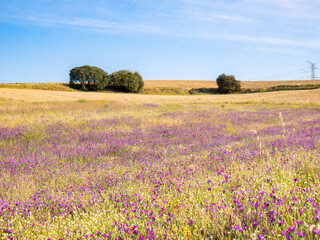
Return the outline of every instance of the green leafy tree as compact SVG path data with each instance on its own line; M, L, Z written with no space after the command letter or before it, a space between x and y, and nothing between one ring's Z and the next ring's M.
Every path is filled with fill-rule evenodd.
M116 72L113 72L110 76L110 83L111 87L119 91L130 92L136 93L141 91L142 90L144 86L144 82L142 77L138 72L134 72L134 73L128 70L120 70Z
M239 92L241 91L241 86L240 81L236 80L235 77L236 76L230 75L222 74L217 77L216 82L218 86L218 92L221 93L225 94Z
M72 88L83 90L102 90L107 86L109 77L107 73L102 69L95 66L86 65L78 67L75 67L71 69L69 74L70 78L69 85Z

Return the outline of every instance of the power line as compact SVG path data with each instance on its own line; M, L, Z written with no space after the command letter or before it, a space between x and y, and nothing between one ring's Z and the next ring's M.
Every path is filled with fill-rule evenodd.
M319 63L315 63L308 61L309 65L310 63L310 68L303 68L295 70L285 72L274 74L266 75L251 79L248 80L274 80L274 79L278 80L296 75L301 75L308 72L309 73L311 67L311 79L313 80L317 78L316 73L316 69L318 69L315 65ZM306 79L310 79L310 77L307 77ZM303 78L304 80L306 78L304 76Z
M311 79L314 80L315 80L316 76L315 73L315 69L317 69L316 66L317 63L312 63L314 62L306 61L310 64L311 70Z
M290 76L296 76L300 74L306 73L309 71L305 70L301 70L299 71L294 72L286 74L284 74L275 76L273 77L279 79L283 78L286 78Z
M291 71L275 74L262 76L254 79L250 79L253 80L262 80L270 78L281 78L292 75L300 74L306 71L308 69L304 68L301 68L303 69L299 69L297 70Z
M307 80L311 77L309 76L303 76L305 77L300 77L292 80Z

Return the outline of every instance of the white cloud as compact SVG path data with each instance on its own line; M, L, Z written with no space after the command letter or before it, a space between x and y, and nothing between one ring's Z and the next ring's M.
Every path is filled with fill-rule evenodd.
M277 53L288 54L301 55L306 53L303 51L298 50L294 49L285 48L273 47L260 47L256 48L252 48L249 50L255 50L261 52L266 52Z
M131 24L127 24L115 22L96 19L90 18L85 18L75 17L71 19L62 19L46 18L42 18L31 16L33 17L28 17L27 20L34 22L36 22L42 24L49 24L60 25L75 26L90 30L105 30L128 31L141 32L156 33L160 33L161 29L155 26L151 25Z
M298 18L307 19L311 19L309 20L315 19L319 20L320 18L319 12L320 8L320 0L243 0L247 5L247 6L251 5L256 6L263 6L259 10L263 15L269 13L272 15L282 16L283 17L293 19L295 22Z
M189 13L194 19L199 20L207 21L224 20L238 22L252 22L252 20L248 18L237 16L221 14L211 13L192 12L191 12Z
M292 46L303 47L320 48L320 41L318 40L310 40L312 41L303 40L299 41L295 40L291 40L284 38L278 38L266 36L256 36L244 35L225 33L223 33L219 35L221 36L221 37L229 40L247 42L256 43L260 43L273 45Z
M301 41L282 38L271 37L267 35L256 36L241 34L237 34L225 32L219 32L213 33L199 30L195 31L186 29L182 29L178 30L170 27L161 27L153 25L127 24L96 19L75 17L71 19L58 19L50 18L28 17L27 20L40 23L41 24L74 26L79 27L85 30L105 32L108 31L122 32L145 33L173 36L188 38L206 39L225 40L235 42L240 42L270 45L304 47L319 49L320 47L320 40L301 40Z
M40 24L52 27L63 26L69 27L73 26L83 30L92 31L123 33L132 33L155 34L191 38L225 40L233 42L239 42L259 44L262 49L266 46L279 46L278 51L284 47L294 47L320 49L319 35L312 27L296 29L290 28L295 24L305 24L301 19L285 20L279 14L290 17L309 15L314 16L315 9L320 6L320 0L241 0L237 1L207 0L177 0L173 1L165 0L159 2L155 0L118 0L118 2L100 1L93 1L91 5L88 0L81 0L82 4L77 5L79 9L67 11L63 14L59 11L44 11L40 14L29 10L17 12L12 10L11 14L0 13L0 21L21 24ZM102 14L98 15L79 7L83 7L88 5L103 9L108 11L113 16ZM130 7L136 8L131 12ZM52 3L58 4L57 0ZM79 11L85 14L80 15Z

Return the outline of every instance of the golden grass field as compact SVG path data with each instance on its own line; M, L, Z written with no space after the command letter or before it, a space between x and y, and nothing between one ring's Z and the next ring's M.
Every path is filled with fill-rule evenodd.
M168 87L172 88L174 87L187 89L196 88L217 88L216 81L205 81L183 80L145 80L145 88L158 88L162 87L163 88ZM290 80L286 81L241 81L241 87L244 88L264 88L273 87L279 85L295 85L316 84L320 84L320 80L298 80L296 81Z
M215 81L162 80L145 80L145 86L143 94L134 94L103 92L84 92L76 91L68 87L66 83L0 83L0 103L25 102L54 102L77 101L109 101L121 103L134 103L139 104L143 103L164 104L188 104L234 103L238 102L241 103L247 102L262 103L292 103L315 104L320 104L320 89L310 90L292 90L288 91L266 92L243 94L219 95L181 95L180 93L186 92L193 88L218 88ZM320 84L320 80L307 80L303 81L241 81L242 88L259 89L282 85L295 85ZM177 89L177 95L169 95ZM165 90L170 88L170 92Z
M145 84L144 89L146 93L160 93L160 89L178 89L182 90L187 91L193 88L217 88L216 81L186 80L144 80ZM59 91L76 91L68 87L68 83L54 82L56 83L0 83L0 88L7 88L30 89L52 90ZM280 85L297 85L316 84L320 84L320 80L289 80L287 81L241 81L241 87L244 89L255 89L260 88L260 89L272 87Z
M22 89L0 88L0 103L9 103L17 101L28 102L53 102L76 101L92 101L96 100L101 101L109 101L123 103L134 103L139 104L143 103L164 104L194 104L227 103L235 103L237 102L242 103L246 102L269 103L292 103L315 104L320 104L320 89L310 90L289 91L267 92L259 93L241 94L219 95L188 95L184 96L178 95L151 95L137 94L115 93L93 92L80 92L58 91L39 90L27 89Z

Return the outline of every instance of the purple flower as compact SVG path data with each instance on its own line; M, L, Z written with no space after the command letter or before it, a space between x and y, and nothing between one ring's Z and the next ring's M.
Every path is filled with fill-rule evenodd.
M301 237L305 237L306 234L302 231L300 230L298 231L297 232L300 238Z
M194 221L190 219L189 218L188 223L190 226L194 224Z
M288 233L292 232L297 228L295 226L291 226L285 231Z

